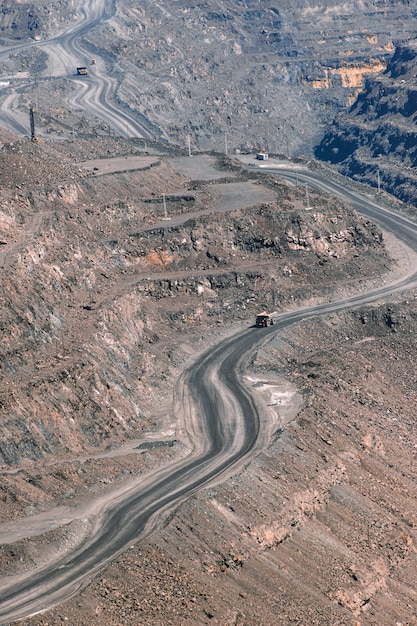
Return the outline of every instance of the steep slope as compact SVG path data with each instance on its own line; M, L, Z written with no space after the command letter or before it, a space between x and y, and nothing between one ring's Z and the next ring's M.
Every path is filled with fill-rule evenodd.
M200 337L213 328L229 327L229 311L233 311L233 320L252 321L259 306L281 309L309 297L317 297L325 291L344 288L355 276L363 279L390 267L381 232L335 198L312 194L313 213L303 211L304 190L280 184L274 179L259 180L225 159L219 179L193 182L174 170L179 161L162 155L154 167L99 177L76 165L74 151L84 154L89 144L53 145L53 165L49 145L6 141L3 151L11 156L2 163L3 186L0 216L2 227L1 323L3 328L0 371L1 419L0 461L6 465L83 453L136 437L147 426L157 400L187 354L176 347L178 334ZM97 154L127 150L125 143L109 140L96 144ZM181 222L161 222L163 188L169 215ZM236 209L236 195L245 207L245 195L258 203L252 208ZM214 158L199 161L201 169L213 170Z
M417 89L416 85L417 65L417 41L398 46L385 72L366 81L366 87L348 113L339 115L327 131L321 143L316 150L317 157L337 165L338 169L345 174L367 182L375 186L379 184L385 190L392 193L406 202L412 203L416 202L417 132Z
M265 6L255 0L224 2L191 3L187 0L153 2L149 0L139 3L129 0L119 0L112 5L112 16L98 24L82 38L83 59L97 59L96 71L108 73L116 83L114 98L116 104L146 123L158 136L185 147L189 136L192 148L224 150L262 148L285 155L310 155L321 137L328 120L354 102L363 87L365 77L383 71L394 49L393 42L403 41L414 35L417 25L417 12L407 2L368 0L348 3L335 0L316 4L306 0L283 3L276 0ZM29 103L37 102L38 125L52 136L92 133L109 133L109 126L70 103L77 89L67 76L50 80L55 60L35 47L17 52L2 60L2 73L25 85L12 106L19 106L26 116ZM48 18L48 32L57 31L67 17L66 4L57 2L47 10L53 12L56 19ZM22 4L11 8L21 37L31 38ZM11 13L7 12L0 19L5 34L12 34ZM33 2L33 10L43 12L44 2ZM82 4L80 0L71 4L71 17ZM22 71L29 73L26 85Z
M218 341L220 336L250 325L259 306L288 309L306 300L353 292L368 280L373 284L393 264L380 231L333 197L311 193L311 211L306 211L304 189L284 184L278 177L249 175L228 159L216 164L213 157L191 159L200 176L190 176L164 146L114 138L105 125L68 105L68 80L42 81L48 59L38 65L30 54L20 53L4 61L4 71L26 70L39 78L20 99L23 112L36 96L38 120L52 135L65 134L71 141L31 144L2 132L0 158L0 332L0 492L2 529L14 531L23 516L49 515L56 525L42 537L0 544L0 569L3 577L25 571L76 545L89 526L84 519L61 525L60 510L75 511L186 451L176 436L170 396L173 381L190 356ZM298 418L283 432L277 432L269 448L238 476L186 502L157 537L119 557L83 594L45 614L27 619L27 625L216 624L305 624L321 626L416 624L415 590L416 555L415 458L415 293L407 301L303 323L261 349L252 362L253 386L266 392L268 405L284 411L288 393L302 392L305 404ZM391 41L408 37L415 27L415 12L408 2L293 2L262 5L254 0L204 3L118 1L116 16L89 34L86 46L117 78L119 104L159 125L168 140L184 145L189 133L192 145L246 149L254 145L286 153L309 153L330 111L356 99L366 74L383 71L393 50ZM80 163L88 159L141 158L146 150L159 157L151 166L106 174ZM27 4L4 2L4 36L13 37L12 12L23 23L18 37L34 37L24 23ZM61 17L44 24L43 36L59 27L73 3L50 5ZM374 94L379 117L392 100L381 89ZM414 117L413 101L404 97L400 115ZM282 375L292 382L282 392Z
M115 17L87 36L97 54L101 51L120 81L118 98L125 106L142 112L160 127L171 141L184 145L188 133L194 145L204 148L224 146L226 133L230 147L245 149L256 146L282 153L309 154L331 110L343 107L354 100L363 85L364 76L383 69L393 48L391 41L405 36L417 17L406 5L396 2L385 3L382 8L378 2L345 3L334 1L316 4L302 0L289 3L273 2L265 6L253 0L246 2L209 2L193 4L186 0L175 3L175 8L168 2L144 2L139 6L130 0L118 3Z
M303 392L305 404L296 421L276 433L269 448L240 474L218 487L205 490L180 507L164 529L145 543L136 545L98 576L91 586L75 598L43 615L23 620L26 626L53 626L65 623L81 626L97 621L110 626L158 626L173 625L282 626L387 626L416 623L417 509L414 496L416 423L413 409L417 400L415 387L416 323L417 311L413 293L412 303L404 301L303 322L267 344L254 359L252 384L264 389L271 405L284 407L292 388L279 380L283 373ZM24 562L33 557L39 547L26 544L3 547L3 566L13 560L12 549Z

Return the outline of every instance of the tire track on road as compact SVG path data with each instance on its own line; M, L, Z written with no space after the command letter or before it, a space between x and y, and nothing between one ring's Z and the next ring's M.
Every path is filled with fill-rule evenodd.
M175 410L182 434L187 438L192 451L190 455L150 475L100 512L95 522L95 531L74 550L52 565L38 571L0 591L0 619L4 621L20 618L36 611L44 610L74 595L103 567L134 542L143 539L158 528L166 518L179 504L202 488L218 483L240 470L245 463L267 445L273 426L260 411L254 396L244 380L245 366L251 354L277 332L306 318L370 303L406 289L417 287L417 272L412 273L394 282L354 296L281 314L276 325L262 330L251 328L224 340L201 355L183 371L175 390ZM405 229L411 228L412 222L406 219ZM417 239L417 225L414 230Z

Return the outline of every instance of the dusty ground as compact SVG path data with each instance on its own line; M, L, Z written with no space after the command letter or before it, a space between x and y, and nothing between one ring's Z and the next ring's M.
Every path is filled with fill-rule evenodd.
M277 1L264 5L256 0L191 3L187 0L177 0L173 11L169 1L120 0L107 4L108 16L82 38L79 63L90 67L92 59L97 60L93 70L110 76L117 82L114 101L117 106L138 117L156 137L163 137L184 148L189 136L192 148L222 150L227 142L230 151L261 148L285 155L312 155L314 147L321 140L325 127L338 111L347 110L356 100L368 77L383 72L397 42L415 37L417 17L406 2L363 0L352 5L341 0L328 0L324 6L304 0L294 0L287 5ZM19 120L23 127L28 127L28 107L35 102L39 134L44 138L82 137L85 133L110 134L108 123L94 117L74 103L76 88L71 79L76 68L59 71L55 51L48 55L43 47L31 46L1 57L0 66L1 78L11 83L3 88L0 97L9 107L11 95L20 111ZM79 19L81 1L3 0L0 16L0 38L3 46L27 42L43 41ZM375 150L374 157L386 151L382 145ZM30 89L20 90L23 81Z
M0 492L2 500L0 566L4 576L28 569L76 543L89 528L79 522L79 512L155 466L187 452L176 436L170 401L172 384L188 359L237 327L250 325L259 307L290 308L319 297L351 293L416 261L338 200L312 193L313 212L304 211L304 190L288 186L273 175L260 179L227 159L216 165L215 157L176 159L162 153L150 168L95 175L78 164L111 155L138 159L137 145L109 138L55 147L54 176L42 185L36 182L50 169L48 148L6 138L4 147L15 159L3 161L1 201L2 326ZM304 403L297 419L275 434L270 446L240 474L184 503L161 531L120 557L77 597L47 613L22 622L28 624L330 624L416 624L413 480L414 476L414 322L417 312L413 293L407 299L329 318L306 321L271 340L249 363L249 383L262 390L281 385L271 404L284 411L289 394L299 393ZM48 532L31 540L23 539L24 517ZM35 160L37 164L27 179L14 174ZM171 220L164 222L163 193Z
M183 506L163 531L144 545L134 546L77 598L42 617L26 620L26 624L95 623L118 624L324 624L381 625L417 623L415 588L416 555L415 532L417 511L413 496L415 480L415 350L414 328L417 311L413 294L408 294L409 300L307 322L272 341L254 363L256 376L265 382L285 373L303 394L306 403L295 422L276 435L270 447L241 474L220 487L204 492Z
M185 364L221 337L251 324L258 308L290 309L309 301L352 293L415 265L415 259L336 199L312 193L313 212L306 214L304 190L287 186L275 176L250 175L230 160L195 156L191 159L158 143L116 138L107 124L69 103L76 90L66 76L51 79L54 61L39 49L29 47L1 60L3 102L17 98L22 126L28 128L28 107L36 102L36 125L43 142L32 144L0 130L0 577L31 570L75 545L89 529L86 514L149 470L188 452L176 433L171 404L172 385ZM75 598L47 613L24 620L27 625L295 625L403 626L417 624L415 524L416 293L395 301L303 323L272 339L248 365L248 382L259 392L273 393L270 410L285 411L289 396L302 399L301 411L241 473L185 502L159 532L122 555ZM412 35L416 27L407 4L365 2L353 12L347 3L328 2L324 8L299 1L278 8L218 2L170 12L167 1L138 3L125 0L110 21L101 23L84 41L87 59L97 55L98 67L117 77L117 105L150 118L154 129L186 149L186 136L194 146L244 151L261 147L283 154L310 154L335 109L351 104L363 87L365 76L382 71L394 49L392 42ZM3 41L48 37L76 17L75 7L61 1L29 3L5 1L0 25ZM18 90L27 78L32 81L29 91ZM35 537L27 539L27 520Z

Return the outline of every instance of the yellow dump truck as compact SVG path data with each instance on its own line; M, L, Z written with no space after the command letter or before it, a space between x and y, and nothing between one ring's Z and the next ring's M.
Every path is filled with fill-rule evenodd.
M278 316L278 314L276 311L269 313L265 311L262 312L257 314L256 317L256 321L255 323L257 327L266 327L275 324Z

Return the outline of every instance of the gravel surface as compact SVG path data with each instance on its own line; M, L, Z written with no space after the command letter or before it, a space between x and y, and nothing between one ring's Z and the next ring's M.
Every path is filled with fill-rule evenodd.
M86 514L129 485L129 481L188 453L176 434L170 399L172 382L191 357L228 334L251 324L260 305L282 309L320 298L323 291L349 293L387 271L402 272L415 261L406 248L396 246L337 199L311 193L315 213L304 211L304 191L267 174L261 187L251 172L245 182L240 164L222 159L222 178L212 179L213 158L200 160L208 169L198 185L162 151L155 167L97 178L72 166L94 153L92 141L53 148L63 153L55 165L62 178L49 186L2 187L2 216L6 242L2 250L4 303L2 318L9 323L1 382L3 415L1 490L3 533L0 561L4 575L23 573L74 545L87 533ZM44 615L27 619L26 624L86 624L98 619L108 624L209 623L272 624L279 609L280 623L391 623L399 602L412 605L411 592L394 590L404 575L411 589L413 513L406 495L411 492L413 445L394 448L381 416L412 426L410 384L413 368L390 369L405 349L412 363L413 296L409 300L319 320L310 320L267 343L250 364L249 383L267 396L271 410L284 411L290 397L300 397L299 416L274 435L270 447L237 476L183 504L165 528L144 545L132 547L76 598ZM228 187L251 184L265 200L253 207L236 209ZM182 224L151 227L160 220L162 190L167 190L169 212L182 216ZM44 534L7 544L20 525L23 537L28 522ZM130 159L124 141L113 146ZM27 302L31 302L31 317L22 317ZM22 143L20 159L29 156ZM97 158L105 146L98 140Z

